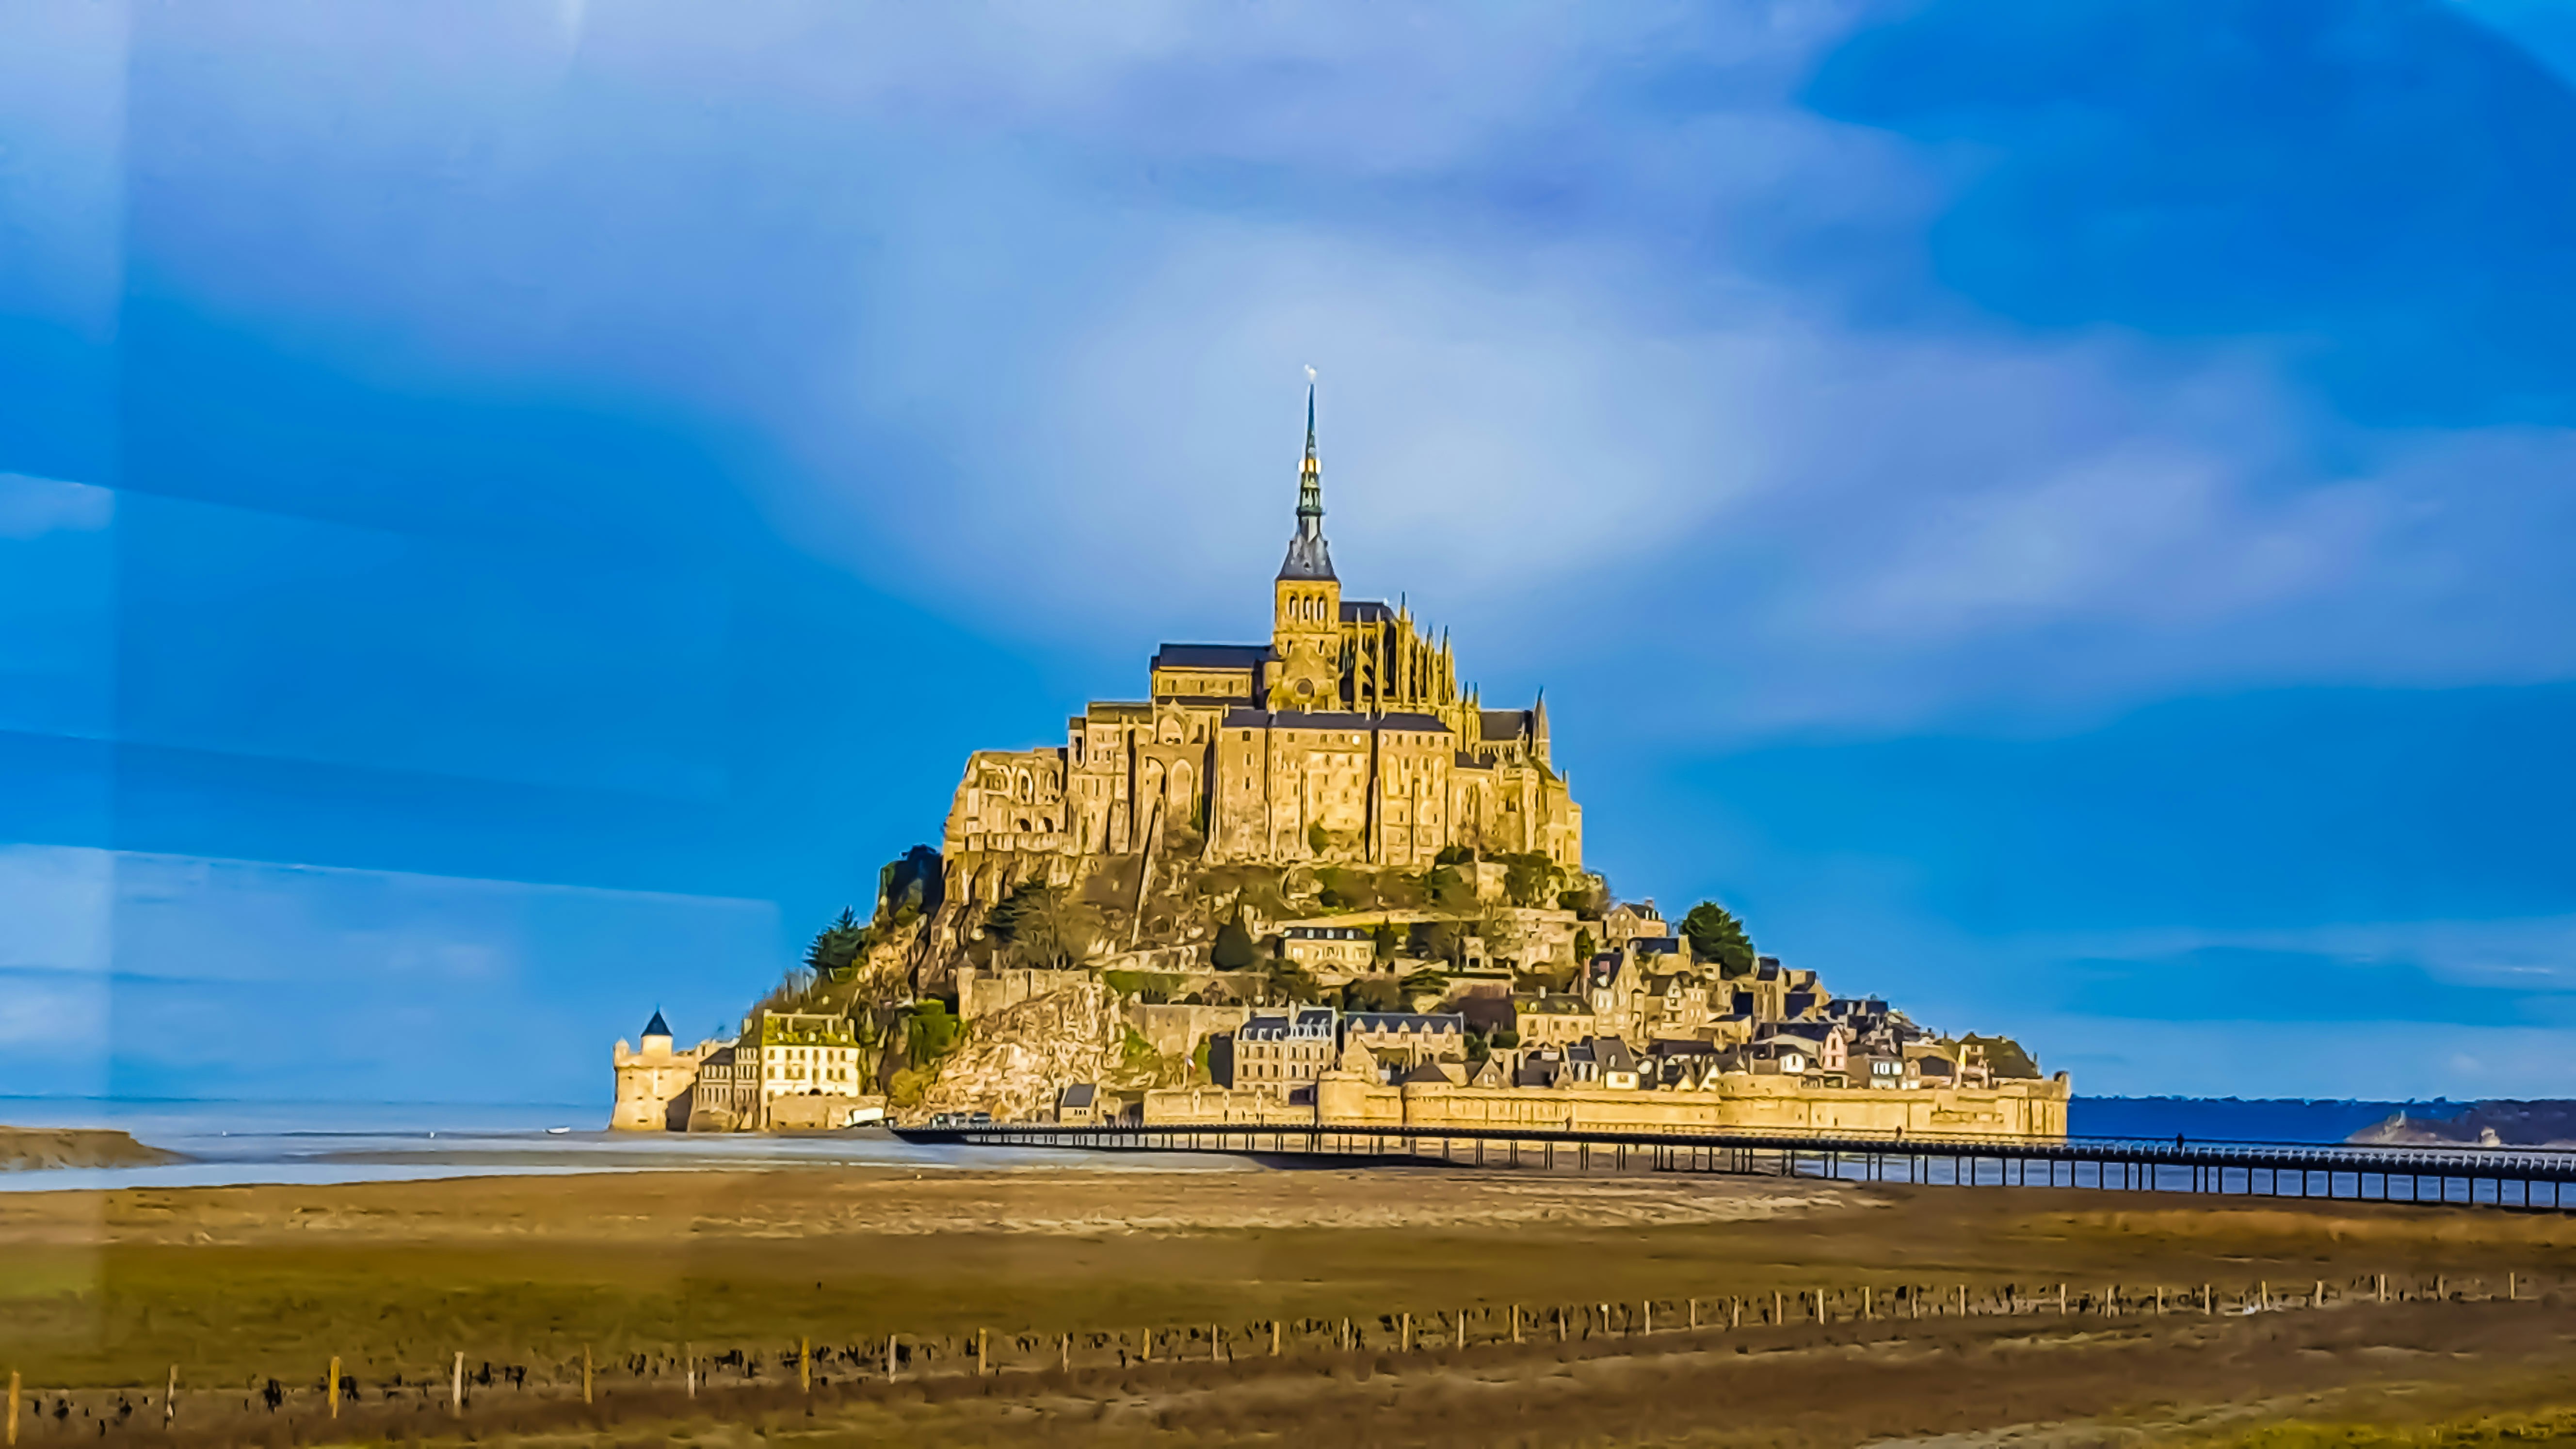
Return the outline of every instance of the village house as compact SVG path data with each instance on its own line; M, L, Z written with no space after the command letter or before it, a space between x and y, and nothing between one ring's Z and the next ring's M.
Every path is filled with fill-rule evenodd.
M1254 1089L1285 1097L1310 1089L1318 1077L1332 1067L1336 1054L1336 1013L1332 1008L1307 1006L1286 1014L1250 1016L1236 1031L1209 1037L1209 1078L1217 1087Z

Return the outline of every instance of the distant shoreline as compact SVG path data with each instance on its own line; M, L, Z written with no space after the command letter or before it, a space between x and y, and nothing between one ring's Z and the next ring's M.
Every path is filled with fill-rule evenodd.
M174 1164L189 1160L182 1154L143 1144L122 1130L79 1128L23 1128L0 1126L0 1171L39 1171L57 1169L139 1167Z

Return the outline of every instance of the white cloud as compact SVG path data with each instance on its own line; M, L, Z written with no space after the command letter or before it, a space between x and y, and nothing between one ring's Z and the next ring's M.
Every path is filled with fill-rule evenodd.
M57 531L97 532L108 527L113 521L114 493L108 488L0 472L0 540L29 541Z

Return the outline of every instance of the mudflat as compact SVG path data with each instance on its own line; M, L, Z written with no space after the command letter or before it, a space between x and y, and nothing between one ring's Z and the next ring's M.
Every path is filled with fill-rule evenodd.
M2515 1443L2548 1442L2552 1414L2576 1411L2576 1220L2520 1212L2077 1191L1917 1188L1758 1178L1420 1168L1297 1170L1242 1166L1200 1171L797 1169L645 1172L380 1184L0 1194L0 1357L60 1413L38 1422L48 1435L159 1422L149 1405L174 1367L184 1388L177 1431L236 1440L311 1422L325 1362L337 1355L354 1387L349 1432L435 1434L461 1352L477 1376L474 1432L487 1443L520 1429L553 1442L746 1441L770 1421L822 1442L1258 1443L1325 1432L1354 1443L1856 1443L1910 1436L2072 1434L2049 1443L2221 1438L2280 1423L2458 1426L2485 1411L2508 1412ZM814 1388L786 1365L812 1344ZM891 1337L905 1345L888 1385L881 1351ZM594 1366L594 1402L577 1396L584 1358ZM702 1396L685 1397L684 1344ZM980 1345L992 1374L966 1373Z
M0 1171L159 1165L184 1160L179 1154L141 1144L122 1130L69 1128L24 1128L0 1126Z

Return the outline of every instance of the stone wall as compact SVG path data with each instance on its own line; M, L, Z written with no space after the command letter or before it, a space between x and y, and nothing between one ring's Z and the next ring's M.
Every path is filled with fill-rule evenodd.
M832 1095L783 1095L769 1100L768 1109L770 1130L836 1130L859 1122L882 1121L885 1115L885 1099L879 1096Z
M1237 1031L1251 1012L1247 1007L1172 1004L1154 1005L1129 1000L1124 1009L1128 1022L1161 1054L1168 1057L1185 1057L1211 1033Z
M1350 1073L1330 1072L1319 1081L1314 1109L1292 1108L1298 1122L1322 1125L1632 1131L1735 1129L1828 1133L2064 1137L2070 1081L2063 1073L2049 1081L2009 1082L1990 1089L1922 1089L1818 1088L1753 1076L1726 1080L1717 1090L1690 1092L1597 1089L1482 1089L1427 1083L1391 1088ZM1201 1110L1186 1092L1157 1092L1145 1099L1147 1122L1232 1120L1209 1117L1156 1115Z
M1292 1105L1276 1093L1254 1090L1202 1086L1145 1092L1143 1109L1145 1121L1158 1124L1255 1124L1305 1128L1316 1124L1316 1114L1312 1105Z
M1029 968L1012 968L986 971L969 966L959 968L956 975L960 1019L969 1021L1011 1008L1023 1002L1063 990L1091 979L1092 973L1085 970L1054 971Z

